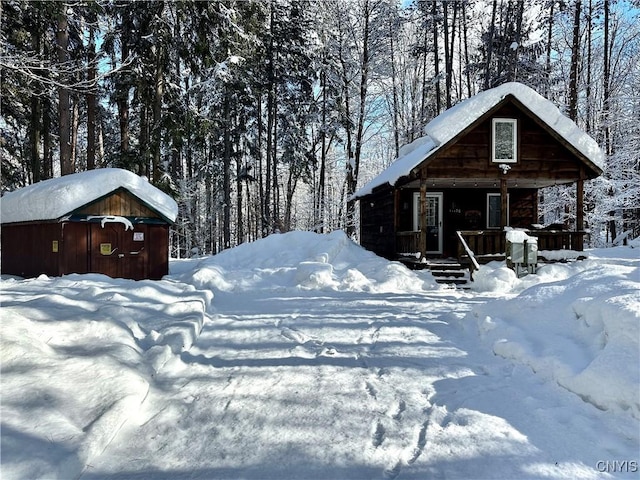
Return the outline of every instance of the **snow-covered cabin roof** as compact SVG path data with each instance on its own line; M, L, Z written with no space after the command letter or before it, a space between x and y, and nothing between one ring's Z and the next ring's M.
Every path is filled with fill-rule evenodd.
M174 222L178 213L178 206L172 198L151 184L146 179L126 170L114 168L105 168L78 173L42 181L5 194L0 200L1 223L9 223L59 219L121 188L125 189L169 221Z
M603 169L605 157L597 143L571 120L562 114L554 104L526 85L516 82L510 82L480 93L461 102L439 115L426 125L423 131L424 136L401 148L399 157L384 171L356 192L352 198L357 198L370 194L373 189L386 183L394 185L400 177L409 175L413 169L496 106L509 95L515 98L544 124L562 138L579 152L599 170Z

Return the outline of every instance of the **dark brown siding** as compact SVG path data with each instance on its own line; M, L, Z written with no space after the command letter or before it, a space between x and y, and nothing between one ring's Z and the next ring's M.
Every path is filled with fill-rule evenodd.
M24 277L36 277L41 274L45 274L49 276L59 276L59 257L61 249L61 225L57 223L30 224L2 225L1 230L2 251L1 256L2 264L0 268L2 273ZM58 241L58 252L54 252L54 241Z
M149 264L148 274L148 278L153 279L159 279L169 273L169 225L149 225L151 241L148 260Z
M388 189L383 192L371 195L360 200L360 213L361 219L360 242L363 247L383 257L392 258L395 256L394 198L392 189Z

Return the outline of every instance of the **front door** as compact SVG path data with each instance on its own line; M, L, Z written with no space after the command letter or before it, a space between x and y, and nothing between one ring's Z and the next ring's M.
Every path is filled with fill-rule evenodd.
M442 199L444 195L440 192L426 192L426 198L425 221L426 245L426 254L442 254L443 248ZM420 192L414 192L414 231L420 231Z

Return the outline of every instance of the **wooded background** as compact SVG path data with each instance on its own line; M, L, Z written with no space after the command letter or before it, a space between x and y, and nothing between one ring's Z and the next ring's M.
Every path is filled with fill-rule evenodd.
M422 127L437 114L478 92L511 80L527 84L549 99L599 142L608 157L604 175L585 186L587 216L592 246L610 245L640 235L640 2L607 0L455 1L334 0L140 1L87 1L65 2L3 0L1 4L1 98L0 137L2 192L50 178L92 168L119 167L136 172L176 198L181 210L172 239L173 257L212 253L279 231L302 229L324 232L341 229L357 238L358 210L350 195L395 159L401 146L421 136ZM572 222L575 189L557 186L542 191L540 219L544 224Z

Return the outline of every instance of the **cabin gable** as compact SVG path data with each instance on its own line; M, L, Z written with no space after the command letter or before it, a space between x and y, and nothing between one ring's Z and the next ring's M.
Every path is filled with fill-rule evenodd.
M569 183L580 177L593 178L597 176L598 172L586 165L582 155L578 156L568 143L559 140L533 116L514 99L507 99L486 114L466 130L455 137L446 145L438 149L414 169L414 178L427 177L433 186L444 187L454 185L481 186L490 187L502 177L517 178L520 186L539 188L555 184ZM499 162L492 162L492 122L494 118L507 119L515 119L517 123L517 154L515 162L508 164L508 173L504 173Z

